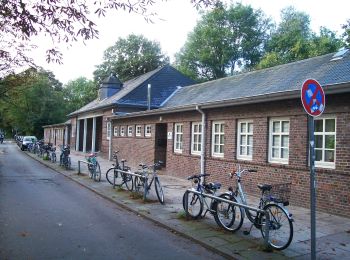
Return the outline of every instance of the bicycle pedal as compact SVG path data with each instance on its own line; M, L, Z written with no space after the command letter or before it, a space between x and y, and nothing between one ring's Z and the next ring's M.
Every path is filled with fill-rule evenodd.
M250 233L251 232L246 230L244 231L243 232L244 235L249 235Z

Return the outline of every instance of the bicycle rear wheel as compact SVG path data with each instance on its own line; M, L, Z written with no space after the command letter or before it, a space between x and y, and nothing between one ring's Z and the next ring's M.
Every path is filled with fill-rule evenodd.
M108 182L112 185L113 185L114 178L114 174L117 174L116 168L112 167L114 168L110 168L106 173L106 178Z
M200 217L202 213L203 209L203 202L200 196L196 194L186 191L183 196L183 207L187 216L189 216L193 219L196 219Z
M240 229L243 223L244 217L244 211L242 208L226 202L220 201L214 201L213 203L214 217L215 220L218 225L228 231L234 232ZM233 202L237 202L237 200L233 197L232 197L228 194L222 194L218 197L223 198L228 200L232 200Z
M94 180L99 182L101 179L101 171L99 163L96 161L95 169L94 174Z
M164 204L164 195L163 190L158 177L156 177L155 180L155 188L158 199L161 204Z
M277 204L267 204L264 208L268 213L270 217L270 220L268 224L269 232L269 245L273 248L277 250L283 250L289 246L293 238L293 224L291 220L288 216L284 208ZM266 222L266 218L262 213L259 221L262 225L261 232L263 237L265 238L265 228L264 226Z

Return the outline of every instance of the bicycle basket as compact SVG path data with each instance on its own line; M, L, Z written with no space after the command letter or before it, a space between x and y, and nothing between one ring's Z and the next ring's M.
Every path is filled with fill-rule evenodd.
M271 184L272 187L269 191L265 191L263 195L263 198L267 200L276 202L277 203L285 203L289 202L290 195L291 191L291 184L293 183L282 183L278 184Z

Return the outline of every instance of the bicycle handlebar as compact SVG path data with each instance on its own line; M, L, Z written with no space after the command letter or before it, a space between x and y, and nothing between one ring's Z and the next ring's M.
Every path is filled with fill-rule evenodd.
M245 172L255 173L258 171L255 169L241 169L243 170L233 171L235 172L230 172L229 175L232 179L233 177L234 176L238 176L239 174L239 178L241 174Z

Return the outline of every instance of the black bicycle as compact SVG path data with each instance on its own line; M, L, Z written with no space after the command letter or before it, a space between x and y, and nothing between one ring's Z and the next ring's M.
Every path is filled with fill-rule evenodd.
M152 165L148 166L144 164L140 164L141 170L137 172L136 173L140 175L140 177L136 176L134 181L135 185L135 190L138 192L143 194L144 201L146 199L149 192L154 181L154 184L157 197L160 203L163 204L165 203L164 194L163 189L160 183L160 180L157 174L157 169L158 171L159 167L164 163L160 161ZM149 176L150 175L153 177L149 178Z
M131 172L131 168L125 165L126 161L125 159L122 159L120 164L118 159L118 155L119 151L115 151L113 154L113 158L115 159L115 163L111 168L107 170L106 174L106 178L108 182L112 185L120 186L121 188L124 184L127 189L127 190L132 191L134 186L133 184L134 182L132 176L125 172Z
M62 166L67 170L71 169L71 158L69 157L70 153L70 147L67 145L63 145L65 146L59 146L61 150L60 159L60 166Z

